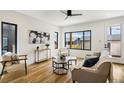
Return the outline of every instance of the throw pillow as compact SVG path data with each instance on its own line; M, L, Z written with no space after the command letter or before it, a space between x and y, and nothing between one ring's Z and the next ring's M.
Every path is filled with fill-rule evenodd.
M95 57L97 58L90 58L85 60L83 66L86 67L92 67L93 66L98 62L99 58L100 57Z

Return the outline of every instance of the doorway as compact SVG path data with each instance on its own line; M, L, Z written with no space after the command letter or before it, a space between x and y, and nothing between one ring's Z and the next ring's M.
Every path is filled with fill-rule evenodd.
M1 48L2 54L1 52L2 55L6 53L7 52L17 53L17 24L10 23L6 22L2 22L1 25L1 46L2 44Z

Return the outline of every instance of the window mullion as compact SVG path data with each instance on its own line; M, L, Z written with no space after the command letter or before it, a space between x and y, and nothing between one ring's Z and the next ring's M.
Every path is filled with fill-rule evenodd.
M112 31L110 26L110 35L112 35Z
M84 30L83 32L83 51L84 49Z

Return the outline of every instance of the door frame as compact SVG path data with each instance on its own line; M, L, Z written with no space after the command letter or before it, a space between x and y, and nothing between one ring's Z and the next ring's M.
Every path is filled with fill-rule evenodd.
M7 22L3 22L2 20L1 25L1 55L4 55L2 54L3 46L3 24L14 25L15 27L15 53L17 53L17 24Z

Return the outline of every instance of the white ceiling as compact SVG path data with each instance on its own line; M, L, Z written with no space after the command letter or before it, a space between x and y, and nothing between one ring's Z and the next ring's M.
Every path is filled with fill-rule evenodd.
M112 18L122 16L124 16L124 11L122 10L72 10L72 13L80 13L84 14L82 16L78 16L70 17L66 20L65 19L66 15L64 15L64 14L59 11L61 10L19 10L15 11L26 15L31 16L38 19L54 25L59 26L65 26L75 24L89 22L100 20Z

